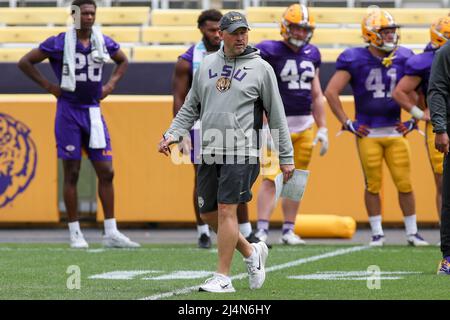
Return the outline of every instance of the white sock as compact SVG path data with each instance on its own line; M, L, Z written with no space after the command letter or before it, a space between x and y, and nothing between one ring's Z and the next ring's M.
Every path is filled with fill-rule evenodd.
M208 224L203 224L205 225L197 225L198 238L199 237L202 235L200 234L207 234L205 235L210 236L210 233Z
M257 227L258 231L260 229L267 231L269 230L269 222L268 220L264 220L260 219L260 221L259 219L257 223Z
M413 215L404 217L404 221L406 233L408 235L413 235L417 233L418 232L417 227L416 219L416 215L415 214Z
M250 222L245 222L247 223L243 223L239 224L239 229L241 234L246 238L250 235L252 231L252 227Z
M78 233L81 234L80 226L78 221L74 221L76 222L69 222L68 225L70 234L74 234Z
M112 219L105 219L104 221L105 235L109 236L110 235L113 233L119 231L117 230L116 219L114 218L110 218Z
M369 216L369 221L373 235L384 235L382 228L382 216L380 215L376 215L378 216Z
M255 259L257 256L256 248L253 247L253 250L250 256L246 258L247 261L251 261Z

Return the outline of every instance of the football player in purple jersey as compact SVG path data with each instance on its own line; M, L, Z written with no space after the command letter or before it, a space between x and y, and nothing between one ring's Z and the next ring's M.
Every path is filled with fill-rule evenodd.
M412 116L418 120L425 120L426 144L428 155L434 174L436 189L436 205L440 216L442 204L442 182L444 154L440 152L436 149L434 144L435 136L430 120L429 111L426 102L426 96L432 63L435 55L436 51L450 39L450 17L444 17L439 19L430 26L430 42L425 49L423 53L410 57L407 61L405 67L405 75L398 83L393 93L393 97L400 105L404 109L409 112ZM418 102L411 98L411 94L417 91L419 92L419 97Z
M398 26L391 15L385 10L375 9L367 14L362 21L362 36L369 46L358 48L350 48L341 53L337 60L335 73L328 84L325 95L334 114L342 124L344 129L355 135L358 151L362 166L365 180L365 203L372 232L371 246L382 246L384 242L384 235L382 227L382 218L380 192L382 185L382 163L384 159L389 169L395 185L398 191L398 198L403 215L408 243L415 246L429 245L419 234L417 228L415 209L415 201L410 176L410 147L405 135L417 127L415 118L401 123L401 108L392 97L392 93L397 83L404 75L406 61L414 54L411 50L398 45ZM355 120L351 120L343 109L339 95L347 84L351 85L355 101Z
M320 155L324 155L328 148L328 139L325 114L324 99L319 79L319 70L321 62L321 56L317 47L309 43L313 35L315 26L313 18L305 5L293 4L286 9L281 22L281 34L284 40L276 41L264 41L255 46L260 50L261 57L271 65L275 72L287 119L294 150L295 169L307 169L312 156L313 146L320 141L321 145ZM276 154L270 150L264 150L265 161L262 167L263 180L258 196L258 219L256 236L262 240L267 241L270 217L275 207L275 178L279 172ZM306 243L299 236L294 233L294 225L300 201L283 198L282 205L284 220L280 242L289 245L297 245ZM313 127L315 122L319 130L315 133Z
M63 196L68 216L71 248L87 248L88 244L84 238L78 221L77 186L82 154L82 149L86 152L96 172L98 179L98 193L105 215L103 244L108 247L124 247L131 248L140 246L118 231L114 214L114 202L112 152L110 138L106 124L100 112L100 101L113 92L117 83L126 71L128 64L127 58L117 43L110 38L101 34L98 28L94 26L96 15L96 4L94 0L74 0L72 4L72 12L75 22L79 21L79 26L68 27L68 31L49 38L21 58L18 65L27 76L57 98L57 107L55 123L55 132L58 158L62 159L64 170ZM41 74L34 65L48 59L59 83L53 84ZM102 72L104 64L110 58L117 64L108 82L102 86Z

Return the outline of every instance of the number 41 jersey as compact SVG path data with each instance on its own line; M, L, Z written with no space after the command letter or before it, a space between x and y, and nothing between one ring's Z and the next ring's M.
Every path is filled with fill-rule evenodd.
M274 69L278 82L279 89L285 110L286 116L311 115L312 94L311 96L312 81L316 74L316 69L320 67L321 61L321 56L318 48L313 45L309 44L302 47L299 52L295 52L291 49L282 41L264 41L255 46L260 50L261 57L269 63Z
M336 70L344 70L350 73L351 77L350 82L355 100L356 114L356 119L359 123L364 124L371 128L376 128L394 126L400 121L401 109L392 97L392 93L399 80L404 76L404 72L406 60L414 54L412 51L406 48L399 46L394 53L391 66L385 67L382 62L383 58L376 57L369 52L368 48L350 48L341 53L337 60L336 65Z
M80 107L87 106L98 105L102 94L102 76L103 64L95 63L91 56L91 45L85 47L77 40L75 61L76 89L74 92L63 91L58 100L64 101L70 104L75 104ZM58 81L58 85L61 82L63 59L65 32L56 36L52 36L39 45L39 49L49 55L50 63ZM103 36L108 53L111 57L116 54L120 47L117 43L107 36Z

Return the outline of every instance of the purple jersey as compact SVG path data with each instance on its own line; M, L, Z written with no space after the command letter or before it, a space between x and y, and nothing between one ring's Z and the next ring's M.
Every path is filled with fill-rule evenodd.
M102 74L103 64L96 63L92 60L91 53L91 45L85 47L77 40L76 49L76 68L75 72L76 76L76 89L74 92L62 91L61 97L57 98L72 105L76 105L80 107L87 106L98 105L102 94ZM65 32L56 36L52 36L39 45L39 49L49 55L49 59L53 70L60 84L61 81L65 33ZM104 35L105 44L108 52L111 57L116 54L121 46L108 37Z
M318 48L313 45L309 44L302 47L299 52L295 52L283 41L270 41L264 41L255 46L260 52L261 57L269 63L273 68L277 77L279 89L287 116L310 115L312 111L312 97L311 93L312 85L312 81L316 74L316 69L320 67L321 61L321 56Z
M356 114L356 120L360 123L372 128L395 126L400 120L401 109L392 97L392 92L398 82L404 75L405 64L407 59L413 55L412 51L406 48L399 46L394 55L391 66L385 67L382 63L382 59L371 54L368 48L350 48L341 53L336 63L336 70L344 70L350 73L351 77L350 82L355 100Z
M421 82L420 85L423 93L426 97L428 87L428 83L430 75L431 67L436 50L432 48L430 44L428 44L423 53L410 57L407 61L405 67L405 75L413 76L417 76L421 78Z
M179 56L179 58L186 60L188 63L189 61L191 74L192 75L193 62L193 58L195 45L192 45L186 52Z

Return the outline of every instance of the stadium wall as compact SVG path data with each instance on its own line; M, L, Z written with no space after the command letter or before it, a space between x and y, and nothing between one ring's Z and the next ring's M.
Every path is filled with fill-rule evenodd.
M156 152L157 144L172 118L172 96L113 95L107 98L101 106L111 134L114 156L116 203L116 215L119 222L193 222L192 192L194 171L192 165L175 165L167 158ZM55 99L49 95L0 95L0 114L8 115L30 128L29 135L35 142L38 160L34 176L29 185L8 204L0 208L0 222L54 222L59 220L57 209L57 169L56 152L53 130L55 107ZM368 222L363 200L364 181L356 150L355 137L348 132L336 137L340 127L328 108L327 115L331 148L326 156L320 157L318 147L314 151L310 168L311 174L300 211L306 214L333 214L353 217L359 222ZM433 176L426 153L424 137L416 131L408 136L412 152L412 177L417 203L417 215L420 222L437 222ZM402 222L402 216L398 204L396 191L386 166L383 171L382 212L385 222ZM256 196L260 183L259 179L253 189L254 198L250 204L250 219L256 220ZM344 107L349 115L353 115L353 97L344 96ZM15 157L5 158L5 153L0 152L2 168L15 161ZM279 205L273 217L274 221L282 221L281 209ZM101 221L103 213L100 205L96 218ZM3 135L0 140L2 149Z

